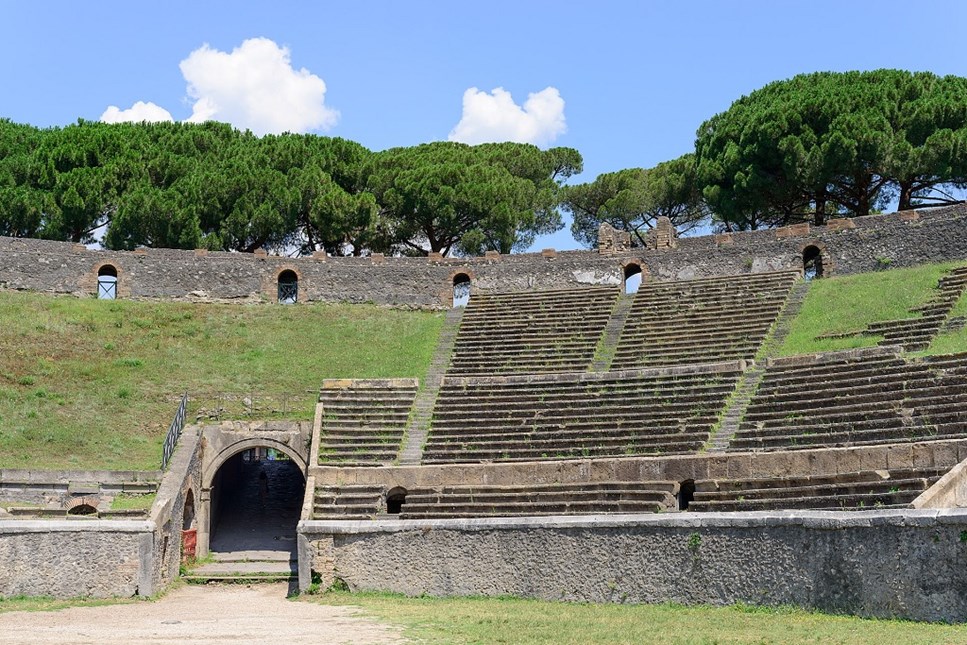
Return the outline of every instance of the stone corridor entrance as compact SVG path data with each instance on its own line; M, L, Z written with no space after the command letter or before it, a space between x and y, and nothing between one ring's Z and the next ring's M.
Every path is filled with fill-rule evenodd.
M296 534L305 488L305 479L297 464L280 453L273 454L264 448L254 448L240 452L226 461L217 472L212 489L211 533L209 547L211 552L248 551L289 551L295 554Z
M297 575L297 530L305 489L305 479L300 465L282 452L259 446L244 449L227 459L218 469L211 481L210 496L208 547L211 561L193 569L187 578L199 580L289 581L293 585Z

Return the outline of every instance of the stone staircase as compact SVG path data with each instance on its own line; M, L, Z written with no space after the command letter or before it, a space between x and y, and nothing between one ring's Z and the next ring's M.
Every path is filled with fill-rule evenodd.
M325 379L319 397L319 451L318 460L321 465L358 466L379 466L392 464L398 455L418 387L417 379Z
M706 447L709 452L720 452L728 449L730 441L736 433L765 373L763 363L778 353L790 331L792 322L799 314L809 288L809 283L804 281L796 284L790 292L784 307L776 319L772 329L763 342L756 358L757 362L747 369L739 381L735 392L731 398L719 424Z
M216 582L229 583L297 582L298 572L296 555L290 551L278 551L260 550L258 551L212 552L210 560L192 567L182 576L183 580L190 583L203 584Z
M605 372L609 370L615 355L619 340L634 302L633 295L620 294L617 299L614 308L606 326L591 366L591 372Z
M419 465L430 424L433 410L445 373L448 367L465 309L465 307L454 307L447 312L427 375L416 395L405 434L405 441L399 456L399 465Z

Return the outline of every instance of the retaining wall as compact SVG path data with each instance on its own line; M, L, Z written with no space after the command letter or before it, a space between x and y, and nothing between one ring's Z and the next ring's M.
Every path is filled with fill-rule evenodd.
M99 597L146 595L153 593L152 567L154 536L154 522L147 521L80 519L73 520L0 520L0 596L41 595L64 598L84 596Z
M778 229L677 239L675 248L639 248L624 250L550 252L467 258L402 258L377 256L364 258L330 258L320 255L304 258L287 258L255 254L147 249L131 252L92 251L71 243L0 237L0 288L94 295L99 267L109 263L117 270L119 298L275 301L279 273L288 269L297 273L300 301L368 302L414 307L450 307L454 275L465 272L472 278L472 291L477 293L621 284L625 263L641 263L647 280L674 280L801 268L803 249L811 245L819 246L827 274L857 273L937 261L967 258L967 204L948 207L832 221L828 226L812 227L806 224Z
M742 602L767 605L789 604L831 612L935 621L967 621L967 511L903 511L674 514L507 519L341 522L304 521L299 524L300 585L304 590L316 571L324 587L340 577L353 590L383 590L415 595L511 595L551 600L646 603L665 602L719 604Z

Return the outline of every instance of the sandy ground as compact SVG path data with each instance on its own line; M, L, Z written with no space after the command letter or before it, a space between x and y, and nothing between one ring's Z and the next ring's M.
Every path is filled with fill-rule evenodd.
M142 645L184 643L228 644L265 643L326 645L331 644L388 644L405 643L398 628L361 616L357 609L290 601L285 598L287 585L281 584L186 586L172 591L157 601L98 607L78 607L52 612L13 612L0 614L0 643L31 645L73 644L131 644Z

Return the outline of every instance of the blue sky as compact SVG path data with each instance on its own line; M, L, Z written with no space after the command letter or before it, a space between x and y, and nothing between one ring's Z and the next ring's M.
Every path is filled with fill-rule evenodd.
M138 102L151 103L175 120L212 117L265 131L281 127L352 139L374 150L453 138L528 137L543 146L574 146L585 158L584 182L600 173L636 166L648 167L691 151L697 126L737 98L769 82L811 71L892 68L967 76L967 54L962 35L967 19L967 2L748 1L744 2L618 2L574 3L534 1L448 2L279 2L270 3L212 2L119 3L12 3L5 6L0 32L0 117L39 126L64 125L82 119L98 120L110 106L126 111ZM567 228L537 242L536 247L575 248ZM478 88L470 109L463 111L469 88ZM275 52L289 59L266 62Z

